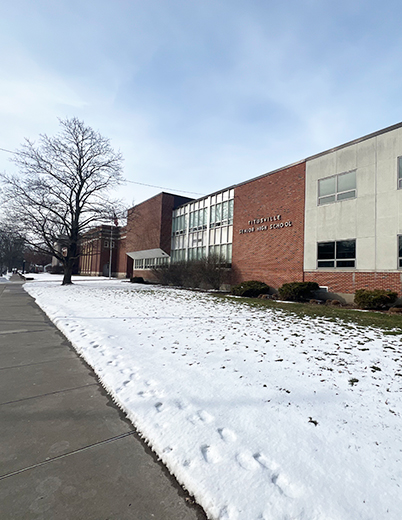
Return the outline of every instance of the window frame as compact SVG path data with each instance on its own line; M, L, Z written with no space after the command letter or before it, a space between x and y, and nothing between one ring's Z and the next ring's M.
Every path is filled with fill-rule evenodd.
M398 235L397 236L398 241L397 246L398 256L397 267L398 269L402 269L402 234Z
M317 205L320 206L357 198L357 169L353 169L341 173L318 179L317 186ZM355 173L355 187L351 189L345 190L339 190L339 178L343 176L351 173ZM320 195L320 182L329 179L335 179L335 190L333 193L325 195ZM343 198L340 196L354 192L354 196L345 198ZM330 200L322 203L322 200L330 197L334 197L334 200Z
M317 269L356 269L356 239L346 239L342 240L323 241L317 242ZM338 254L338 245L344 242L354 242L354 257L344 257ZM333 243L333 257L329 258L319 258L319 246L324 244L328 245ZM347 263L353 261L354 265L341 265ZM332 263L332 265L321 265L324 263L328 264Z
M397 159L397 189L402 189L402 156L399 156Z

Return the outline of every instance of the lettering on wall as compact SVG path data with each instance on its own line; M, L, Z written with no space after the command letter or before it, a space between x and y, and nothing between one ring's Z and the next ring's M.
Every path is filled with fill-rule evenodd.
M247 221L250 227L243 229L239 229L239 234L243 234L261 231L273 230L278 229L282 229L292 227L292 221L288 220L283 222L280 214L272 216L254 219Z

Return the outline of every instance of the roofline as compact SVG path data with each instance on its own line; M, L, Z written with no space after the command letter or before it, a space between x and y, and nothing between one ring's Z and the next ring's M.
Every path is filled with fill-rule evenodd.
M309 156L306 158L290 164L260 175L247 180L216 191L178 206L176 209L180 208L188 204L199 201L222 192L241 186L287 169L314 159L318 158L322 156L339 150L344 148L364 141L391 131L398 129L402 127L402 121L396 124L358 138L322 152Z
M219 190L217 190L206 195L193 200L189 202L183 204L177 207L176 209L180 208L188 204L194 203L204 199L211 196L227 191L257 180L276 173L280 171L285 170L296 165L304 163L307 159L302 159L302 160L292 163L286 166L281 167L274 170L257 176L252 178Z
M190 197L186 197L182 195L180 195L176 193L172 193L164 191L161 191L155 195L146 199L143 201L133 205L133 206L128 209L128 211L141 205L148 202L153 199L159 197L163 195L169 195L175 197L187 198L191 199Z
M315 159L322 156L339 150L352 145L357 144L364 141L378 136L391 131L398 129L402 127L402 122L396 124L358 138L322 152L310 156L305 159L307 161Z

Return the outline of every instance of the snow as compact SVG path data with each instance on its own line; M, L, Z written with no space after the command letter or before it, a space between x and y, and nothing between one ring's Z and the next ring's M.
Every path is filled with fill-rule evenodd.
M243 300L175 289L105 280L78 281L72 286L62 286L39 277L24 286L95 371L108 391L176 478L190 491L212 520L318 520L400 519L402 506L402 434L401 411L402 368L402 336L319 318L302 318L283 310L249 306Z

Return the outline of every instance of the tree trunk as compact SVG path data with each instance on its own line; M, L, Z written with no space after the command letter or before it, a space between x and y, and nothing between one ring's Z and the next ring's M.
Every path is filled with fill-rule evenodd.
M72 281L73 263L70 261L66 263L64 267L64 275L62 283L62 285L68 285L72 284Z

